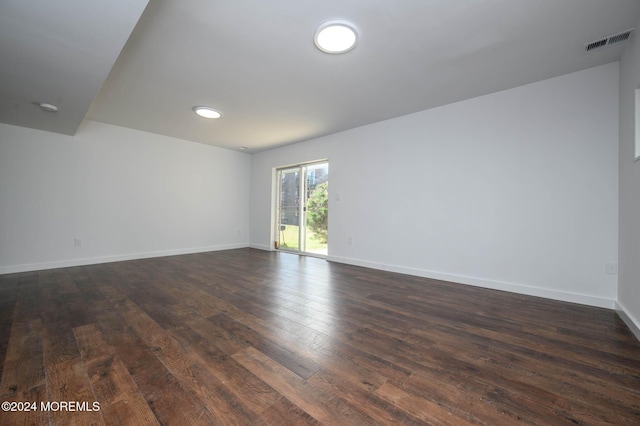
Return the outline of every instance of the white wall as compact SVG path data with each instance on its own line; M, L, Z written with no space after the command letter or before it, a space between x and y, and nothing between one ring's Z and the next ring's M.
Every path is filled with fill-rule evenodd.
M325 157L330 159L330 256L333 260L607 307L617 299L617 276L605 274L605 262L618 260L618 100L621 93L620 218L620 302L635 319L640 315L638 244L640 238L639 163L632 163L633 114L625 88L638 85L637 43L623 61L620 85L616 63L441 107L250 156L246 154L89 121L72 137L0 124L0 273L141 257L247 246L271 249L272 168ZM82 247L74 247L74 237L82 238Z
M44 268L247 246L248 242L250 156L247 154L86 120L75 137L0 124L0 273L40 269ZM74 246L74 237L82 238L82 247Z
M500 92L253 155L251 185L251 246L267 249L271 248L272 168L315 159L329 158L330 166L329 259L337 261L612 308L616 298L617 276L605 274L605 262L617 262L618 136L618 63L614 63Z
M628 317L622 316L640 339L640 160L634 162L635 126L640 124L636 122L637 113L635 106L635 89L640 88L640 43L637 33L626 47L620 63L620 123L619 172L620 189L619 244L620 259L619 292L619 304Z

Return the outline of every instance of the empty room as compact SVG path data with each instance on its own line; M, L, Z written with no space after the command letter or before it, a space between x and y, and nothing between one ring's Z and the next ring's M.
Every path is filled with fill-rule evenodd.
M80 1L4 0L0 6L0 425L638 425L640 418L640 1L634 0L340 0Z

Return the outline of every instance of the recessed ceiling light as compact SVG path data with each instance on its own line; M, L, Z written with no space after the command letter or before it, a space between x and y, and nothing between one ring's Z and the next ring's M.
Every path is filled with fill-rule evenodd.
M213 119L221 117L221 113L209 107L203 106L195 106L191 109L199 116L205 118Z
M248 150L249 148L246 146L241 146L240 149L244 151Z
M347 52L353 49L357 43L358 39L356 29L350 24L343 21L328 21L318 27L315 33L314 40L316 46L323 52L331 54L338 54Z
M58 107L55 105L47 103L41 102L43 103L38 103L38 106L42 109L49 112L56 112L58 111Z

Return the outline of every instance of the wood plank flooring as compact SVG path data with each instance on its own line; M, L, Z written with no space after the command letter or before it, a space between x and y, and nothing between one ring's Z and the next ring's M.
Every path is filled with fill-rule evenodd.
M640 344L613 311L326 262L320 259L248 249L242 249L0 276L0 401L35 403L35 411L0 412L0 424L111 425L388 425L534 425L640 425ZM54 404L70 400L75 411Z

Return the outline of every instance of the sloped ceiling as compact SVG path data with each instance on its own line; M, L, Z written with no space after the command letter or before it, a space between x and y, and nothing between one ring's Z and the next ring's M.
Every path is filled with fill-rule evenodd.
M548 0L526 1L500 0L334 0L312 1L288 0L235 0L187 1L151 0L120 54L120 50L146 2L125 0L97 3L75 0L62 2L64 9L45 2L10 0L0 4L0 48L2 52L0 118L1 122L72 134L84 118L232 149L247 147L250 152L296 142L618 60L625 43L585 54L583 44L633 27L640 13L639 0ZM355 50L343 55L327 55L314 47L313 36L317 26L333 18L349 21L358 29L360 40ZM203 120L192 113L193 105L208 105L223 112L219 120ZM58 114L39 111L33 101L50 101L61 104Z
M102 2L81 0L47 1L43 0L1 0L0 5L0 122L71 135L76 132L147 4L148 0L111 0ZM57 113L42 111L37 104L42 102L53 104L59 108Z

